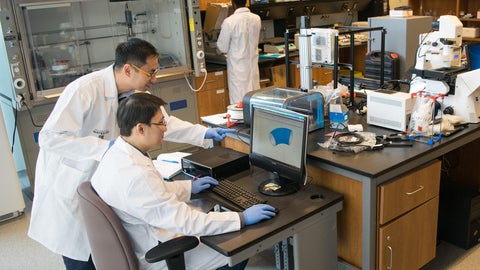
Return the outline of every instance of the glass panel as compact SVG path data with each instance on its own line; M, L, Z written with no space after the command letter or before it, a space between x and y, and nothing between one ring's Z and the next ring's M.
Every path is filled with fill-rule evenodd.
M114 2L110 3L110 11L112 15L112 24L116 26L117 35L125 39L128 34L150 41L158 50L160 54L159 61L159 68L164 71L167 69L187 65L187 46L184 41L189 37L186 34L186 20L182 1L176 0L152 0L147 1ZM132 21L130 30L126 18L128 13L131 13Z
M44 96L49 94L61 92L68 83L85 74L106 67L114 62L114 51L117 44L133 37L137 37L150 41L161 54L159 58L160 75L180 71L187 71L190 67L189 48L184 3L180 0L150 0L119 2L85 0L77 1L73 0L44 3L24 4L21 9L27 42L25 46L27 50L26 59L30 67L33 87L36 91L36 96Z

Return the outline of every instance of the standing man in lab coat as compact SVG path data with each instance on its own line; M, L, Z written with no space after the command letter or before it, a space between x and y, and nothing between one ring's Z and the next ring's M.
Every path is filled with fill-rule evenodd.
M217 41L217 48L220 52L227 53L227 64L228 84L230 99L230 104L236 104L243 99L244 94L252 90L260 89L259 77L258 58L258 47L261 24L261 20L259 16L250 12L250 11L245 5L247 0L232 0L232 4L234 9L234 13L223 21L221 28L220 34Z
M164 242L181 235L191 235L198 236L219 234L240 230L243 226L254 224L264 219L270 219L275 215L273 206L258 203L242 212L211 212L207 213L193 209L187 203L192 195L219 183L213 178L208 176L193 180L163 181L161 175L156 169L148 155L148 151L161 145L168 121L164 116L160 108L163 104L163 99L144 93L136 93L120 103L117 115L120 134L113 145L105 154L91 180L92 185L102 199L111 206L121 220L129 235L135 252L140 262L140 269L167 269L164 261L149 265L145 260L146 252L157 245L158 241ZM185 259L186 269L244 269L246 261L235 266L231 267L226 266L227 258L221 254L201 243L198 247L185 253Z
M114 64L104 69L83 76L69 84L64 90L39 134L39 145L40 149L36 167L34 198L28 235L55 253L62 255L67 270L80 269L95 269L90 257L90 248L79 210L79 204L76 190L79 184L90 180L100 160L113 143L118 134L116 116L119 100L132 94L135 90L145 92L156 82L156 74L158 70L158 53L153 45L141 39L131 39L116 46ZM221 141L230 130L218 129L209 129L200 125L194 125L164 113L170 131L165 134L165 140L184 142L206 147L211 144L210 137Z

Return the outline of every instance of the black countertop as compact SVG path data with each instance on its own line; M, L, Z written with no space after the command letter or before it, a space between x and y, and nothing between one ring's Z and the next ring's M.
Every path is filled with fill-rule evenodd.
M319 129L309 133L308 156L307 161L313 164L319 162L338 168L369 178L376 178L383 177L388 178L388 175L403 166L417 166L439 157L473 140L480 138L480 124L471 124L463 130L455 134L448 137L442 137L440 141L430 145L420 142L415 142L413 146L409 147L386 147L382 149L369 151L364 151L356 154L344 152L331 151L323 148L318 145L329 138L324 135L335 131L329 128L328 119L325 122L325 128ZM350 117L349 124L362 124L363 128L365 132L372 132L378 135L386 135L399 132L394 130L384 128L367 124L365 116L359 116L350 110ZM229 137L249 143L250 135L250 128L243 124L232 127L239 131L236 133L230 133Z

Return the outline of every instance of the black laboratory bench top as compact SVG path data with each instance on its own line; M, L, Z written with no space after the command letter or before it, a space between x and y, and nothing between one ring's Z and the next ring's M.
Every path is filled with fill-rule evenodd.
M314 131L309 133L308 156L308 162L312 164L323 164L348 171L358 175L370 178L381 178L387 180L389 175L393 172L402 167L415 167L422 164L439 157L459 147L480 137L480 124L471 124L463 130L448 137L442 137L440 141L430 145L420 142L415 142L413 146L409 147L386 147L382 149L369 151L364 151L356 154L341 152L336 152L322 148L317 144L323 142L327 139L324 135L334 131L329 128L328 121L325 121L325 128ZM367 124L366 117L357 115L351 110L349 124L362 124L363 128L365 132L372 132L378 135L386 135L399 132L397 131ZM239 124L233 127L239 131L227 135L234 139L249 143L250 133L249 127L243 124ZM347 130L340 130L339 132Z
M361 269L376 269L377 233L377 213L378 207L377 188L384 183L397 179L406 174L417 170L448 153L458 149L480 138L480 124L471 124L466 128L448 137L444 137L439 141L432 145L416 142L410 147L386 147L380 150L366 151L354 154L323 149L317 144L326 140L326 134L331 132L327 121L324 122L326 127L309 133L309 139L307 159L307 164L309 175L315 183L324 186L342 194L347 193L346 203L338 225L341 232L355 232L339 240L338 244L343 247L344 256L351 257L345 262L361 264ZM385 135L399 132L394 130L387 129L367 124L365 116L359 116L350 110L349 124L362 124L364 131L373 132L377 135ZM249 128L242 125L236 125L237 133L229 133L224 146L234 148L243 146L232 142L227 146L227 139L239 140L249 144ZM362 245L351 251L347 246L358 245ZM360 216L350 211L361 211ZM360 259L357 253L359 248L361 252ZM353 189L349 185L357 187ZM347 181L341 183L336 181Z
M226 71L226 63L225 65L214 63L212 63L206 62L206 68L208 72L215 72L222 71Z
M212 55L206 55L206 60L207 71L209 72L213 72L223 70L227 69L226 68L226 59L219 55L210 56ZM285 57L273 58L266 58L260 57L258 62L259 68L269 67L277 65L285 64ZM291 57L298 55L299 54L294 52L290 54L290 58Z

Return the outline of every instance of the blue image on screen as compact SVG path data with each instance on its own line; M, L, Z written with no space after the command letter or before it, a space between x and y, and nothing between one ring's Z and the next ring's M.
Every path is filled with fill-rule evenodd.
M276 145L283 144L290 145L292 133L292 130L287 128L276 128L270 132L270 140L272 144L272 145Z

